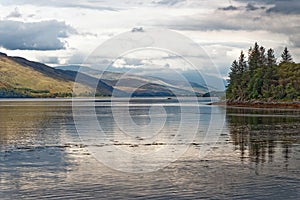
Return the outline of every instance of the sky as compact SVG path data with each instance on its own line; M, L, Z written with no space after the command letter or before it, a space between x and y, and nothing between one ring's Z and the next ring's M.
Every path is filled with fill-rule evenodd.
M238 57L242 49L245 53L256 42L267 48L273 48L278 58L287 45L296 63L300 61L300 0L294 0L163 0L43 0L0 0L0 51L12 56L21 56L31 60L42 62L52 66L82 64L86 58L102 43L122 33L137 30L141 27L143 32L153 28L172 30L192 40L206 51L208 56L225 78L228 74L232 61ZM131 62L142 64L142 60L127 59ZM121 60L115 65L125 64L126 59Z

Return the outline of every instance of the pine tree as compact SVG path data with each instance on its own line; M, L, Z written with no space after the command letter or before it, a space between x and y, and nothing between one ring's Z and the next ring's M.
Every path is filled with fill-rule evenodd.
M232 71L229 74L230 81L227 89L226 94L229 98L236 98L237 96L237 84L239 83L237 83L239 67L238 63L235 59L232 64L230 70Z
M262 94L263 98L267 99L271 97L272 97L272 85L278 84L275 76L277 68L276 63L276 58L274 54L274 50L271 48L267 50L266 66L266 70L265 70L262 78L263 78Z
M260 55L259 45L256 43L258 42L256 42L252 50L252 48L249 49L249 53L248 60L249 70L252 72L259 67L259 63Z
M258 67L262 67L267 65L267 59L265 53L265 49L262 45L259 49L259 54Z
M241 74L245 71L247 70L247 64L245 55L242 50L239 58L238 67L238 73Z
M281 60L280 64L283 63L293 63L293 61L292 57L287 48L286 46L281 56L282 60Z
M267 52L267 66L272 66L276 65L276 59L274 53L274 51L271 47Z
M231 80L235 80L235 79L238 74L239 70L239 66L237 61L235 59L232 64L230 69L231 71L229 75L230 79Z

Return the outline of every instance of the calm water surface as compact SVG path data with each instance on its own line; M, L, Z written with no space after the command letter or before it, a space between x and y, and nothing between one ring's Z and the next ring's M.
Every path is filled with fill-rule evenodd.
M200 105L186 98L180 105L177 100L157 99L135 99L130 102L129 107L125 100L119 99L112 105L108 100L98 100L95 108L87 101L81 101L72 109L72 102L52 100L42 101L33 100L21 101L0 101L0 199L145 199L283 199L300 199L300 110L285 110L238 108L229 108L205 105L202 98ZM120 162L124 152L133 156ZM74 112L78 130L82 133L79 138L74 121ZM97 135L100 126L104 135ZM93 122L95 112L98 124ZM131 121L126 115L127 107ZM168 160L167 164L162 161Z

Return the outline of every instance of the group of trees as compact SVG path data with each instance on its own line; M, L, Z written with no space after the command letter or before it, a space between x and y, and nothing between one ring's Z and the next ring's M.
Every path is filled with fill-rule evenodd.
M63 97L61 98L68 97L72 97L73 94L72 93L64 92L50 93L50 91L48 90L35 90L28 88L0 88L0 97L3 98L50 98Z
M294 63L291 55L288 49L285 48L281 56L279 64L272 48L267 50L263 46L259 46L256 42L254 46L249 48L247 60L245 53L242 51L238 60L233 61L230 74L229 75L230 81L226 93L227 99L242 100L260 99L265 100L291 100L300 99L300 64Z
M28 95L20 93L19 92L12 89L6 88L0 88L0 98L25 98L29 97Z

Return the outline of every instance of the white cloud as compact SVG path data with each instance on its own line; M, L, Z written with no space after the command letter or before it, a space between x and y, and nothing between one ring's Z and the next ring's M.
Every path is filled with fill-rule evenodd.
M117 10L110 6L102 6L102 2L96 1L92 1L72 0L63 0L65 1L57 0L38 1L36 0L13 0L15 1L7 0L2 0L0 3L1 4L6 6L9 5L33 5L37 6L44 7L73 8L81 8L97 10L108 10L113 11Z
M20 23L13 29L7 29L5 33L8 42L2 40L2 45L7 49L31 49L35 51L22 51L18 50L8 51L10 55L16 54L30 58L40 59L44 56L55 57L59 64L78 64L96 48L108 39L125 31L130 31L135 27L141 27L146 30L152 27L170 28L179 32L192 39L203 47L216 65L221 69L222 73L227 73L232 60L236 58L241 50L246 50L257 41L266 47L281 51L282 47L288 46L296 61L300 61L299 52L299 4L297 0L288 0L284 6L282 1L276 0L253 0L249 1L239 0L226 1L222 0L178 0L174 1L168 0L116 0L112 1L106 0L94 0L90 1L74 0L63 1L59 0L40 1L28 0L1 0L0 5L0 20L4 21L9 16ZM39 24L44 21L57 21L51 27L36 25L35 31L29 31L28 24L33 23ZM11 38L9 34L18 36L18 47ZM59 34L70 32L70 27L77 30L78 34ZM19 31L20 24L25 27L25 31ZM131 65L138 61L126 60ZM46 30L41 34L36 32L42 29ZM27 40L29 44L24 44L21 39ZM28 39L30 34L34 35L34 39ZM49 49L53 51L40 51ZM15 8L21 8L21 12ZM58 52L53 49L60 49ZM171 62L166 62L171 66Z
M2 20L0 23L0 46L12 50L54 50L65 49L66 43L60 39L67 38L70 33L76 33L75 29L67 25L63 22L59 22L55 20L30 23L26 23L17 21L6 20Z
M17 7L10 13L9 14L6 18L21 18L22 16L21 12L20 12L18 7Z

